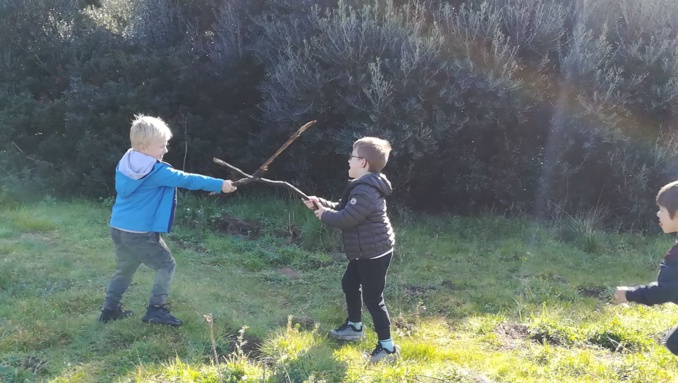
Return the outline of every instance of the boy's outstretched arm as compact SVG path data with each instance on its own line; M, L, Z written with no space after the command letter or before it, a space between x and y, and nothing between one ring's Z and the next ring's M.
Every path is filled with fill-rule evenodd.
M224 180L198 174L183 172L166 165L161 168L153 178L153 182L161 186L184 188L190 190L201 190L219 193L222 192L232 192L231 188L233 188L229 180L226 185Z
M678 262L663 262L660 266L660 270L657 278L657 282L653 282L649 284L630 287L620 285L615 293L615 299L618 294L628 301L650 306L670 302L674 302L678 303Z
M321 205L326 208L332 209L336 209L340 202L335 202L326 200L322 198L315 196L309 196L307 200L302 198L302 202L310 209L315 210L317 206Z

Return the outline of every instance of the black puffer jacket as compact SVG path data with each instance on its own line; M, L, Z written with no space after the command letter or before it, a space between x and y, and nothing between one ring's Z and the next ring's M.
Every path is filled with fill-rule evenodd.
M634 302L650 306L670 302L678 304L678 245L674 245L667 253L664 258L660 263L657 281L646 285L635 286L626 292L626 299L631 302Z
M394 232L387 214L387 210L385 198L392 193L392 187L390 181L381 173L370 173L360 178L350 181L339 202L331 202L323 199L319 200L327 209L320 219L327 225L342 229L343 248L348 259L369 259L383 254L393 249L395 238Z

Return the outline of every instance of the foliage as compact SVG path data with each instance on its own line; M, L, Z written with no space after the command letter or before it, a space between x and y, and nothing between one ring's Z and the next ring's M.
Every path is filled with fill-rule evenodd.
M269 177L289 180L314 194L339 196L346 177L345 156L356 137L377 134L395 144L391 159L385 170L395 185L394 201L414 210L476 214L489 210L514 214L528 213L547 218L594 209L607 211L602 226L629 229L648 229L656 190L678 174L675 142L678 82L678 6L671 0L648 2L605 0L599 2L544 0L429 1L397 0L303 0L214 1L106 0L87 1L5 0L0 3L0 167L3 200L21 196L40 199L38 195L104 197L113 195L113 168L128 145L129 122L137 112L160 116L170 124L174 134L166 160L177 168L227 178L234 176L212 164L214 155L247 170L256 169L300 124L315 118L320 123L298 140L271 166Z

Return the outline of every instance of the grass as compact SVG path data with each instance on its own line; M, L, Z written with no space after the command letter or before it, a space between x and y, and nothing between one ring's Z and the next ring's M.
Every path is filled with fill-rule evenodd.
M337 233L320 225L303 205L264 197L197 198L187 194L181 198L174 232L165 237L178 263L170 300L173 313L186 323L181 329L143 325L140 321L153 280L153 273L142 266L125 296L125 307L136 311L134 318L102 325L96 321L114 261L107 225L111 202L47 201L38 204L5 206L0 209L0 382L619 382L668 382L678 375L677 359L661 346L662 335L678 321L678 310L674 305L621 307L608 305L614 286L654 281L658 263L673 239L668 236L638 236L599 232L588 221L556 226L490 215L475 218L403 216L395 222L399 242L387 281L386 298L392 318L394 339L401 350L401 359L394 364L371 366L362 358L377 342L367 311L368 340L347 345L327 338L325 333L345 318L340 280L346 262L339 250Z

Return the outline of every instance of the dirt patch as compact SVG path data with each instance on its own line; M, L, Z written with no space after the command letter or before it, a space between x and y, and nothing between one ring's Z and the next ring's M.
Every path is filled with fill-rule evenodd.
M27 241L42 242L46 243L52 246L56 246L58 244L56 240L56 235L52 234L40 233L22 233L10 238L0 238L0 244L4 244L11 245L19 243L23 241Z
M188 241L180 239L173 239L173 244L177 245L177 247L181 248L181 249L193 251L199 253L207 254L211 251L207 248L198 243Z
M287 276L288 278L295 279L301 277L301 273L298 271L294 269L290 268L282 268L278 270L278 273Z
M529 338L530 334L527 326L522 324L507 322L502 322L495 328L494 332L502 337L502 344L499 348L506 350L514 350L519 348L523 340Z
M435 286L426 286L416 285L404 284L402 287L408 295L417 296L425 295L426 293L437 290Z
M408 321L404 318L399 316L391 318L391 322L393 327L403 332L405 335L410 336L414 333L415 329L415 324Z
M22 239L29 239L48 243L54 245L56 244L56 234L50 233L22 233L21 236Z
M226 337L231 342L231 346L232 350L236 353L241 352L249 357L257 359L261 357L261 350L262 342L259 338L249 335L245 333L242 339L242 343L238 338L239 334L233 334Z
M258 222L251 220L246 220L227 215L223 215L214 221L214 226L217 231L228 234L244 236L248 238L253 238L258 237L261 231L261 227Z
M456 284L449 280L445 280L441 282L441 287L453 291L460 291L465 289L464 285Z
M529 335L529 330L527 326L522 324L507 322L501 322L495 329L495 333L503 336L509 339L526 339Z

